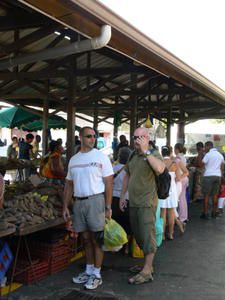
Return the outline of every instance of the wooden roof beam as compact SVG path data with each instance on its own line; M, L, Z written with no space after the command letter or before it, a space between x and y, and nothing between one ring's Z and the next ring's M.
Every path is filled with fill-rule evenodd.
M3 46L0 48L0 52L3 54L8 56L9 54L13 52L18 52L16 51L20 50L28 45L29 45L47 36L52 33L59 28L63 26L61 25L57 24L52 24L46 27L36 30L33 32L25 36L17 41L12 43L12 44L5 46Z
M18 15L10 14L11 15L4 16L0 16L0 32L22 29L33 28L45 26L53 23L54 22L45 17L26 14L22 14Z

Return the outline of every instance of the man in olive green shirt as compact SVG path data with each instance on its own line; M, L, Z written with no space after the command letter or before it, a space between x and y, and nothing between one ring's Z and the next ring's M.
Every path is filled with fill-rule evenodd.
M159 154L155 149L153 153L149 149L149 136L148 129L144 128L137 128L134 133L134 143L135 151L125 168L126 174L124 178L123 187L120 199L120 207L122 211L127 203L124 198L127 189L129 193L129 208L131 228L138 245L143 250L145 257L145 261L144 266L140 273L128 279L129 284L139 284L153 280L152 273L152 265L157 246L156 247L155 226L156 212L158 200L155 178L155 173L159 174L163 173L165 166Z

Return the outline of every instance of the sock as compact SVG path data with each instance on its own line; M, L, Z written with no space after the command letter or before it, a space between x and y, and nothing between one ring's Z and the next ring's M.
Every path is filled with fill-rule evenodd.
M91 264L86 264L86 272L88 275L92 275L93 274L94 266L93 264L89 265Z
M101 278L101 273L100 275L101 268L98 268L94 267L93 269L93 273L97 278Z

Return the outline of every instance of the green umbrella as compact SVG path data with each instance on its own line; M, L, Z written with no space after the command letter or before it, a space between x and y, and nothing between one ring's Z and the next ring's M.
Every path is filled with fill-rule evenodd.
M0 110L0 128L16 128L14 127L20 128L23 124L34 121L35 120L40 119L40 116L37 115L17 107L10 107L12 108L8 108Z
M59 116L55 115L54 116L50 116L48 119L48 128L53 129L63 129L67 128L67 121L63 118ZM33 122L28 123L21 127L25 131L35 131L42 130L43 128L43 120L40 119ZM75 126L75 130L79 130L80 128L79 126Z

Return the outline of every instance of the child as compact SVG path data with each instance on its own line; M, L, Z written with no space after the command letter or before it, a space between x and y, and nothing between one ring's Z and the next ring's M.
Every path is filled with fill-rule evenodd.
M220 216L223 212L223 210L225 202L225 177L222 177L221 180L221 185L220 192L218 196L218 213Z

